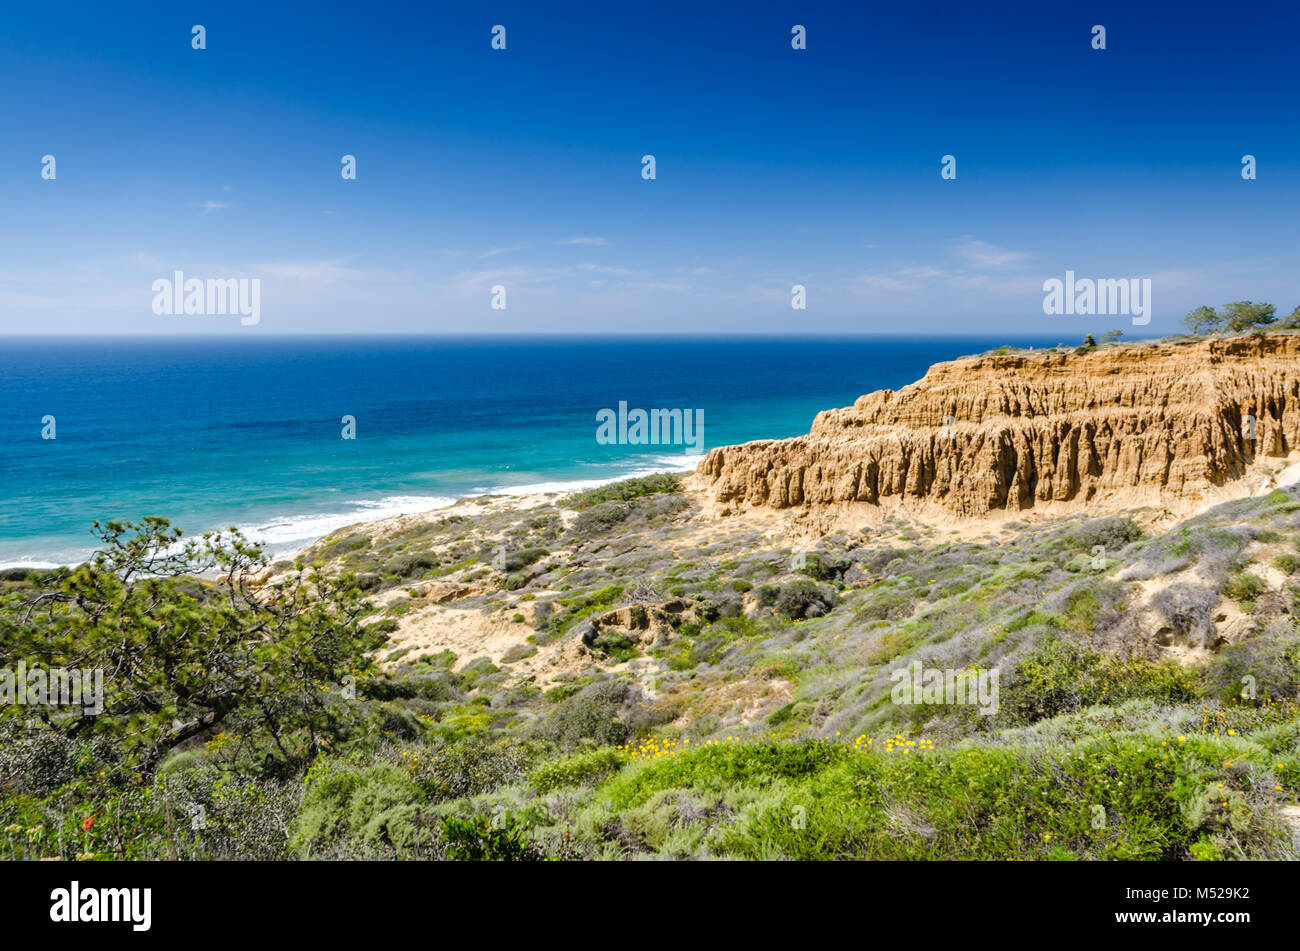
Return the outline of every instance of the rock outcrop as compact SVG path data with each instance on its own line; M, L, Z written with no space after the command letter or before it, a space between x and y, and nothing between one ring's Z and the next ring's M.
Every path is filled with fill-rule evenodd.
M820 412L806 436L715 448L699 464L697 481L725 514L746 508L807 509L844 504L936 505L955 515L974 517L1000 512L1160 506L1172 511L1238 494L1232 488L1270 459L1275 463L1300 448L1300 335L1279 334L1106 347L1090 352L1056 350L995 353L935 364L920 381L896 391L878 391L859 398L853 406Z

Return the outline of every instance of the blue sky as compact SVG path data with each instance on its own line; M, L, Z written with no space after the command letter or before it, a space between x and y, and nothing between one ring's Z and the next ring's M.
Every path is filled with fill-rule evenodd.
M1286 313L1300 303L1300 251L1296 239L1300 130L1295 56L1300 20L1288 2L1217 5L1107 3L853 4L531 3L82 3L10 5L0 44L0 333L997 333L1068 337L1128 325L1127 318L1045 317L1041 282L1071 269L1082 277L1151 277L1155 319L1142 333L1171 332L1191 307L1245 298L1270 300ZM155 317L150 283L179 269L189 277L259 277L262 319ZM790 287L807 286L808 310L790 310ZM791 25L807 26L808 50L790 49ZM357 156L357 181L340 178L341 155ZM1257 156L1258 180L1241 180L1241 156ZM656 155L658 179L642 181L640 157ZM207 27L207 50L191 50L191 25ZM507 310L490 309L490 287L507 287ZM940 179L942 155L957 157L957 180ZM1106 25L1107 50L1090 48L1092 25ZM40 179L42 155L56 156L57 180ZM507 50L490 49L490 29L506 26Z

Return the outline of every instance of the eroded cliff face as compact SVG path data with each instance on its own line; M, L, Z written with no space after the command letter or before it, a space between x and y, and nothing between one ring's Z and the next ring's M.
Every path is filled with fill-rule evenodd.
M878 391L859 398L853 406L820 412L807 436L715 448L698 465L698 481L723 514L752 507L783 509L863 504L937 505L960 517L1040 509L1062 511L1160 506L1173 511L1240 494L1247 476L1271 469L1300 447L1300 334L1107 347L1090 353L1044 351L970 357L934 365L922 380L896 391Z

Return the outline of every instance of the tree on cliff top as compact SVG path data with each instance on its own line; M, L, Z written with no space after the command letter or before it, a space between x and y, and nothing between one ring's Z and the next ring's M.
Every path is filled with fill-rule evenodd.
M1221 332L1242 333L1257 327L1273 324L1277 319L1274 305L1265 303L1257 303L1250 301L1241 301L1224 305L1217 313L1213 308L1206 306L1199 307L1190 313L1182 322L1194 334L1202 335Z

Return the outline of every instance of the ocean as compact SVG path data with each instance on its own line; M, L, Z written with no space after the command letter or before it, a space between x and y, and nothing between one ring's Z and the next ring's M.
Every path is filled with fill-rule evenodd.
M189 536L236 525L275 554L287 553L347 524L444 506L463 496L580 488L654 471L692 469L700 457L692 446L638 445L596 440L598 410L677 409L703 414L703 447L803 434L821 409L848 405L865 392L914 382L933 363L1007 344L1044 346L1057 340L992 338L606 338L250 337L231 338L8 338L0 342L0 567L79 563L93 550L92 522L164 515ZM345 415L355 419L355 439L342 439Z

